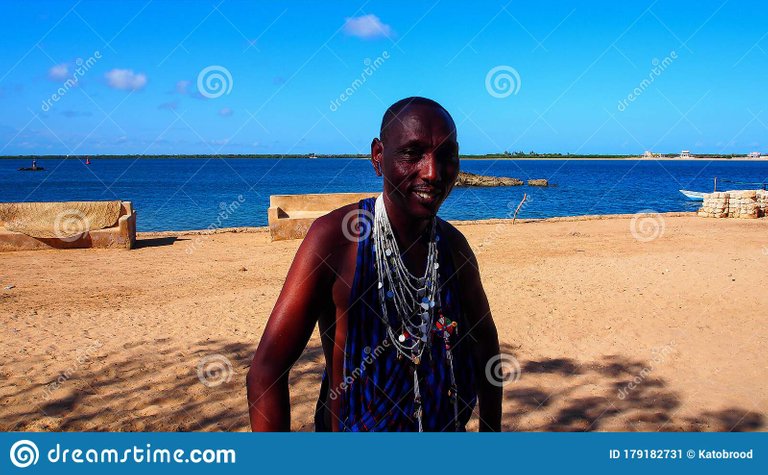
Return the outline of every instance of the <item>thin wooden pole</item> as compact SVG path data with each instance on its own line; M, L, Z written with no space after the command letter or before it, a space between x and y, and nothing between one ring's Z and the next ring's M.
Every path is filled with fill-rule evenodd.
M527 193L524 193L524 195L521 201L517 207L513 216L513 219L512 224L514 224L518 213L524 202L526 201L527 197Z

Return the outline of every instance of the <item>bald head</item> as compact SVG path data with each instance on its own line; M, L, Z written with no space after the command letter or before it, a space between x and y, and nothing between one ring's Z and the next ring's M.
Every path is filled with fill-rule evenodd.
M383 194L388 210L399 209L402 214L418 219L430 219L435 216L440 206L452 189L459 169L458 143L455 124L449 113L437 102L421 97L410 97L399 101L388 108L383 117L379 138L374 138L371 145L371 160L377 174L384 177Z
M406 121L405 117L412 111L419 108L434 108L449 123L451 128L455 130L455 124L449 112L436 101L422 97L415 96L400 100L391 105L385 112L382 119L379 137L382 141L386 142L386 138L393 128L399 128L403 127Z

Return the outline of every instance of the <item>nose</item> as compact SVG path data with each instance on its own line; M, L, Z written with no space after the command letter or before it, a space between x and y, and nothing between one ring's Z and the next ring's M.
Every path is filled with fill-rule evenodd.
M421 176L422 180L428 183L433 183L439 181L441 171L439 163L436 156L433 152L427 152L422 160L423 164L421 172Z

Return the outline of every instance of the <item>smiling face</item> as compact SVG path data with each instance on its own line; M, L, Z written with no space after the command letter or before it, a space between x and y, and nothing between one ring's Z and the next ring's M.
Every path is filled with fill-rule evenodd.
M458 146L455 125L449 114L439 106L414 102L397 111L386 124L383 130L381 139L374 139L372 146L372 162L378 175L384 175L384 193L388 200L404 213L414 218L425 219L435 216L439 208L451 191L459 171Z

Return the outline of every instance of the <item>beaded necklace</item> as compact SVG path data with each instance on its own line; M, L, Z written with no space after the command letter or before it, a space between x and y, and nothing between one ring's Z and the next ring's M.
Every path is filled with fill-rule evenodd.
M383 195L379 195L376 200L372 237L374 241L375 263L378 279L378 293L384 319L387 325L388 336L398 353L398 358L406 357L413 363L414 393L414 416L418 421L419 432L423 432L422 421L422 405L420 388L418 378L418 368L425 350L430 355L431 340L430 335L433 331L443 337L451 380L451 387L448 394L453 403L455 427L458 431L458 407L457 392L450 341L450 335L456 332L457 324L442 315L439 291L439 268L437 244L440 238L436 231L436 218L431 220L426 269L423 276L419 277L413 275L405 266L390 224L383 199ZM396 314L394 322L389 319L389 303L393 306Z

